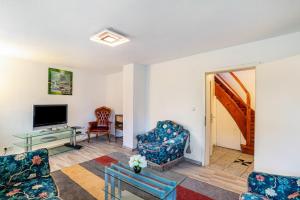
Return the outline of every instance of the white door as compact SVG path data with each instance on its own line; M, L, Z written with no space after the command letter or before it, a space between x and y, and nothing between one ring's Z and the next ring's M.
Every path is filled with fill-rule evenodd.
M219 146L232 149L241 150L240 143L241 145L241 133L236 123L224 106L217 100L216 105L216 133L216 142L217 146Z
M211 97L212 87L214 76L213 74L210 74L206 75L206 89L205 94L206 100L205 98L206 104L206 110L205 123L206 127L205 140L205 153L204 157L205 157L203 165L205 166L209 165L209 159L212 152L211 133L212 129L211 122L212 119L211 116Z

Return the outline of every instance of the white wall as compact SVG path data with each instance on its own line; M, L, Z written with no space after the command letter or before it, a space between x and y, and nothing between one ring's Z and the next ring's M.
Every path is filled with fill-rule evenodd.
M185 155L191 159L202 162L204 161L205 143L205 129L204 125L205 109L205 73L216 70L232 68L235 66L243 67L250 66L258 62L266 62L282 58L300 53L300 33L295 33L287 35L224 49L192 56L151 65L149 69L149 94L148 103L149 119L147 129L153 128L158 120L168 119L176 121L180 123L190 130L191 134L191 140L192 154Z
M113 109L114 113L117 114L122 114L123 112L123 72L119 72L117 73L109 74L105 76L106 83L105 84L106 87L105 92L105 105Z
M299 88L300 84L300 55L266 64L261 65L257 67L257 81L256 126L255 159L255 169L258 171L264 171L279 174L300 176L300 161L299 157L300 149L300 119L299 115L300 111L300 92Z
M104 79L101 75L91 71L60 67L55 65L26 61L25 60L0 57L0 135L0 151L4 147L11 146L17 140L12 135L14 134L32 130L32 108L33 104L68 104L69 111L68 116L69 125L78 125L87 127L87 122L95 119L94 114L94 109L99 106L104 104L104 96L105 90L104 83ZM56 67L62 69L67 69L73 72L73 96L48 95L48 67Z
M119 72L117 73L109 74L105 76L105 106L106 106L112 109L112 112L110 121L112 122L111 127L111 134L115 135L115 114L123 114L123 72ZM118 131L117 135L122 137L122 132Z
M147 122L147 106L146 108L148 98L147 94L148 88L147 90L148 84L148 76L147 69L145 65L139 65L135 64L134 79L134 123L133 140L134 138L133 144L133 148L136 148L137 143L136 136L136 135L145 133L146 131L145 125Z

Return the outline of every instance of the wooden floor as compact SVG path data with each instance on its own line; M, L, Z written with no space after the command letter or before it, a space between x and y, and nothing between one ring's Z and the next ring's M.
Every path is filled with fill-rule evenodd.
M84 147L80 150L75 150L52 156L50 158L51 171L54 171L83 162L114 152L120 152L124 153L128 155L132 155L134 153L132 151L124 148L122 148L122 142L114 143L115 142L108 143L107 141L100 138L95 138L89 144L86 140L80 143ZM212 168L208 167L201 167L198 165L192 164L188 162L183 162L171 169L174 171L204 182L238 193L246 192L246 178L233 175L222 170Z
M214 169L220 170L228 173L234 175L245 178L247 178L249 174L253 171L254 165L254 157L253 155L245 154L240 151L221 147L217 146L214 146L212 156L211 154L209 168Z

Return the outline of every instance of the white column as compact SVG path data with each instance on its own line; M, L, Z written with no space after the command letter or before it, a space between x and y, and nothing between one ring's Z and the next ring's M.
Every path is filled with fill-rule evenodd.
M145 125L147 113L146 111L147 91L147 68L145 65L131 64L123 66L123 122L124 120L123 129L123 146L132 149L136 148L136 135L140 134L145 132Z

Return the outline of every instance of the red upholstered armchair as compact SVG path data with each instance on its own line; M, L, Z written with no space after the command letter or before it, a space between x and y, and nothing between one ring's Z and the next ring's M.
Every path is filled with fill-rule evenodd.
M87 130L88 138L88 142L90 142L90 134L96 134L96 137L98 137L98 135L106 135L108 139L108 141L110 141L110 137L111 123L109 120L111 113L111 109L106 107L100 107L95 110L95 115L97 119L96 121L90 122L89 123L88 132Z

